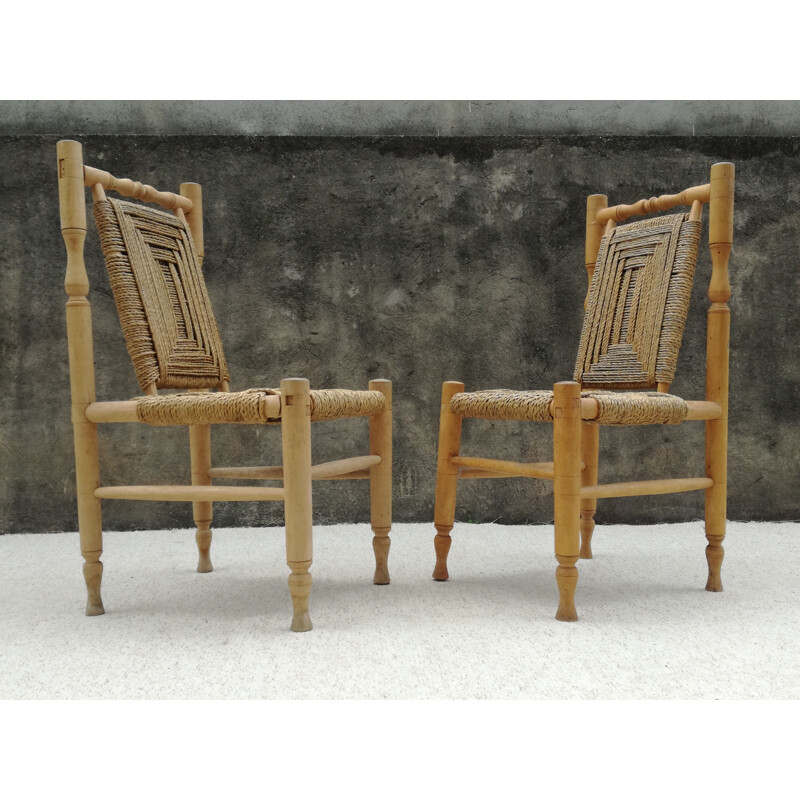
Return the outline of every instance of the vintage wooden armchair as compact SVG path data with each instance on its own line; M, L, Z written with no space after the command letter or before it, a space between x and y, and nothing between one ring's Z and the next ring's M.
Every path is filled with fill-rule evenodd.
M729 300L731 293L727 270L733 235L734 166L728 162L712 165L709 183L669 195L608 208L606 195L588 196L586 224L586 265L590 284L574 380L556 383L552 391L521 391L499 390L465 392L463 383L446 381L442 390L435 501L435 580L448 580L447 560L455 514L458 479L520 476L553 480L556 574L559 593L558 620L577 620L574 596L578 578L577 558L592 558L591 543L597 499L704 490L709 591L723 591L720 575L726 519ZM601 425L677 424L686 420L705 420L705 476L603 484L597 484L599 429ZM687 313L701 230L703 205L709 204L709 242L712 260L707 331L706 399L688 402L669 393ZM524 463L459 455L463 418L553 422L553 462ZM617 225L631 217L682 206L691 206L690 212Z
M290 378L280 381L280 389L253 389L231 393L227 365L202 274L203 238L201 185L182 183L179 196L84 165L81 144L66 139L57 145L61 226L68 256L65 286L69 299L66 306L80 538L88 597L87 616L105 613L101 597L102 555L101 500L106 499L155 500L192 502L199 555L197 572L211 572L210 550L213 501L284 501L289 586L294 608L292 631L311 630L308 602L312 581L312 480L369 479L376 584L389 584L387 561L390 546L392 453L391 384L388 380L370 380L368 391L310 390L307 379ZM97 424L116 422L188 426L192 485L100 486ZM89 284L83 256L86 231L85 185L91 187L95 218L124 335L143 395L130 401L96 402ZM283 467L211 468L210 425L226 423L280 425L282 438ZM311 421L369 416L369 454L311 466ZM211 485L214 478L283 481L280 487ZM173 211L107 198L104 190L154 203ZM190 390L171 394L158 394L159 389Z

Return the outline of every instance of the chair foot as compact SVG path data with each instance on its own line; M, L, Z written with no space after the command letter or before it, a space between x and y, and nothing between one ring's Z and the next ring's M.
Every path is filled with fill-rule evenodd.
M559 593L559 604L556 616L556 620L570 622L578 620L574 599L575 592L578 580L578 571L575 565L578 557L567 557L557 556L559 564L556 570L556 577Z
M372 542L376 565L373 581L375 585L386 585L390 584L390 578L388 568L388 557L391 544L390 536L384 534L379 535L375 535Z
M591 544L592 537L595 526L594 516L584 516L582 511L580 525L581 541L579 557L582 559L593 559Z
M436 556L436 562L434 570L432 574L433 579L439 581L447 581L449 577L447 566L447 560L452 541L449 533L453 526L446 528L444 527L436 526L438 532L434 539L434 545Z
M291 626L291 632L307 632L312 630L313 626L308 612L300 614L296 612L294 613Z
M705 550L709 571L707 583L705 587L706 591L717 592L722 592L723 588L721 578L721 567L724 556L724 549L721 544L724 537L720 536L707 536L709 543Z
M84 578L87 589L87 597L86 616L95 616L104 614L105 612L101 596L101 584L103 569L103 564L97 560L97 562L84 562L83 569Z
M207 556L200 555L198 560L197 571L199 573L208 573L213 572L213 566L210 560Z
M213 567L210 558L210 548L212 537L212 533L209 527L198 527L196 534L196 540L198 551L198 558L197 573L208 573L213 571Z
M304 632L312 630L312 625L308 611L309 597L312 585L312 577L308 572L306 567L306 571L293 572L289 577L288 581L293 603L293 616L291 627L292 632Z
M98 603L92 603L90 600L87 604L85 614L87 616L97 616L105 614L105 610L102 602Z

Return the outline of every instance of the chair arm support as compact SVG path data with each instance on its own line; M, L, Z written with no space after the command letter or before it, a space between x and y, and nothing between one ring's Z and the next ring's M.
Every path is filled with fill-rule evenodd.
M137 402L134 400L118 401L94 402L88 405L85 412L87 420L93 423L134 422L139 422L136 410Z
M718 403L710 401L685 401L688 408L687 420L698 420L719 419L722 415L721 407Z

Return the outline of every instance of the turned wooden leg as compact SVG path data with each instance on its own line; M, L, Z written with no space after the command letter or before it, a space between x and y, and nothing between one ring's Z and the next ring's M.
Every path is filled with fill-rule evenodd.
M580 386L576 381L555 383L553 404L554 430L554 507L555 553L559 565L556 570L556 577L559 593L559 603L556 619L562 621L576 621L578 617L575 606L574 596L578 578L578 571L575 565L579 556L580 544L580 500L581 472L580 465L581 443Z
M456 381L448 381L443 383L441 398L439 435L435 497L434 526L437 532L434 541L436 560L433 577L437 581L448 581L447 559L451 544L450 533L454 524L458 477L458 468L450 463L451 458L459 455L462 422L462 418L450 411L450 401L453 396L464 391L464 384Z
M726 508L727 494L726 487L727 451L727 419L719 419L706 421L706 475L714 480L714 485L705 491L705 532L708 544L705 550L708 567L708 576L705 590L713 592L722 592L721 569L724 556L724 549L722 545L726 531Z
M724 550L722 543L724 536L714 536L706 534L709 543L705 549L709 572L707 582L705 588L707 591L718 592L724 591L721 580L721 567L724 556Z
M722 545L726 531L727 479L727 394L720 391L720 386L727 386L727 347L729 327L729 314L727 306L711 305L708 318L708 349L722 350L723 354L714 362L709 361L707 372L707 396L722 406L723 414L720 418L706 421L706 476L714 480L714 485L705 491L705 531L708 542L706 553L708 568L707 591L722 592L721 569L724 553Z
M312 630L313 626L308 612L309 598L312 586L312 577L308 570L308 564L299 565L295 563L289 565L292 571L288 581L293 604L293 616L291 624L291 632L306 632Z
M581 475L581 486L593 486L597 484L598 475L599 425L586 422L582 422L581 429L581 458L585 465ZM592 559L591 541L595 525L594 517L597 505L597 498L580 499L580 532L581 536L580 559Z
M309 383L306 379L290 378L281 381L281 415L285 502L286 545L287 563L292 573L289 577L289 587L293 603L293 617L290 630L297 632L310 631L312 626L308 610L309 595L311 590L312 578L308 571L312 561L312 496L310 406Z
M211 485L211 479L208 473L211 466L210 441L210 425L205 425L189 425L191 462L191 477L193 485ZM198 551L198 558L197 573L207 573L214 570L210 558L210 548L212 539L211 524L213 516L213 503L209 501L193 502L193 516L196 527L196 540Z
M101 615L105 613L101 595L101 585L103 565L100 559L102 552L102 528L101 501L94 496L94 491L99 485L99 462L97 444L97 426L88 422L75 422L74 433L76 464L76 479L79 527L81 550L84 560L83 571L87 592L86 616Z
M382 392L387 402L382 412L369 418L370 455L380 455L381 463L372 467L370 471L370 509L371 525L374 535L372 542L376 565L373 583L379 585L389 584L388 557L391 543L389 535L392 517L392 386L390 380L378 379L369 382L369 390Z
M86 616L92 616L101 615L105 613L101 595L101 585L103 569L103 564L99 560L100 553L96 553L97 560L90 560L95 557L95 553L83 553L85 561L83 568L83 573L85 582L87 589L87 597Z
M556 615L556 619L560 621L577 621L578 617L574 599L578 578L578 571L575 565L578 560L578 556L570 557L556 555L559 565L556 569L556 578L559 594L559 603Z
M709 246L711 251L712 271L708 294L711 304L708 310L707 329L706 399L717 403L721 410L720 418L706 421L706 475L713 480L713 486L705 491L705 530L708 543L706 550L709 573L705 590L719 592L723 590L720 572L724 553L722 543L725 536L727 493L727 459L730 313L728 302L732 294L728 273L728 263L732 248L733 230L735 167L729 163L718 163L711 166L709 217Z
M73 426L76 473L77 508L81 551L85 562L83 570L87 591L86 615L92 616L104 614L101 592L102 564L102 530L101 501L93 494L100 484L97 426L85 418L86 408L96 400L95 388L91 309L88 299L89 283L84 261L84 246L86 231L86 206L82 149L78 142L63 139L57 146L61 229L67 251L67 266L64 285L68 298L66 310L71 392L71 418Z

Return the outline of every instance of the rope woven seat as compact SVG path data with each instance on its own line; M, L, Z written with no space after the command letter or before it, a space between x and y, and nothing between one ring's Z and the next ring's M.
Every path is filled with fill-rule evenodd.
M280 417L268 416L267 397L281 394L279 389L249 389L241 392L191 393L137 397L136 412L140 422L153 426L226 424L280 424ZM319 421L368 416L381 413L387 404L384 395L379 391L336 390L310 390L311 421Z
M581 397L596 399L600 411L595 419L585 421L606 425L680 424L688 416L688 407L682 398L665 393L653 392L628 392L620 393L598 390L581 391ZM450 411L462 417L499 420L552 421L553 390L520 391L496 389L454 394L450 402Z

